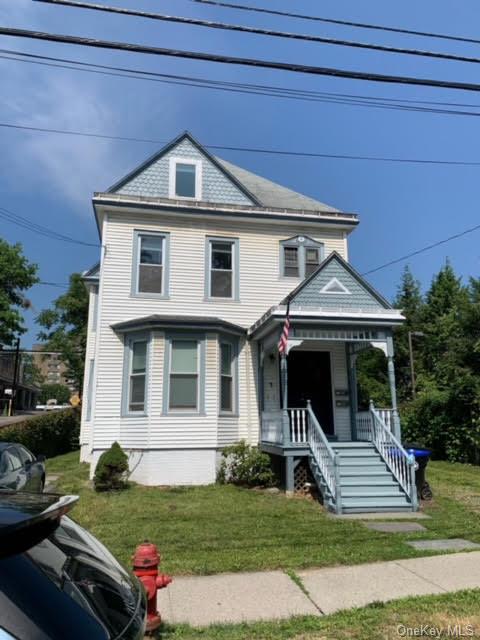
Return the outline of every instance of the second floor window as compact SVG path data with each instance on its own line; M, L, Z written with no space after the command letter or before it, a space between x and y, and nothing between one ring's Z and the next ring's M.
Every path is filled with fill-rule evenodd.
M135 232L134 261L132 292L133 295L139 295L156 297L160 296L163 297L168 295L168 234L164 234L149 232Z
M208 244L209 256L208 291L208 297L213 298L221 298L230 299L234 298L235 292L235 275L234 271L236 258L235 253L237 249L235 241L210 239Z

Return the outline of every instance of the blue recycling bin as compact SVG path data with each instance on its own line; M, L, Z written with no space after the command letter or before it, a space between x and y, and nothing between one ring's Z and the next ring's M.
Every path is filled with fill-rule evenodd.
M417 491L419 498L425 500L431 500L433 496L429 483L426 480L426 469L432 453L432 450L417 444L405 444L404 447L407 453L414 456L416 463L416 469L415 476Z

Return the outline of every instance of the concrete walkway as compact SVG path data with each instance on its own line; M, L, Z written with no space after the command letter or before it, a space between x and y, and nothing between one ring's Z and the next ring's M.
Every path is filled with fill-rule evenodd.
M202 577L179 577L167 588L159 592L158 603L163 620L172 624L187 623L193 626L205 626L216 623L236 623L287 618L296 615L326 615L341 609L363 606L376 601L384 602L409 596L446 593L463 589L480 587L480 551L342 567L308 570L297 572L302 584L302 588L282 571L214 575Z

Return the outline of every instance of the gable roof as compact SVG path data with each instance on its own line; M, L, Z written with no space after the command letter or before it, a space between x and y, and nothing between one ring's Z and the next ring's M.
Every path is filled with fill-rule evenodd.
M393 306L373 287L337 252L333 251L318 267L315 271L295 288L290 293L280 304L285 305L290 301L290 303L294 302L307 287L334 261L335 261L363 288L374 298L379 305L385 309L393 309Z
M338 209L281 185L213 155L193 137L190 132L185 131L106 190L108 194L116 193L186 139L220 171L229 180L233 183L254 206L273 209L288 209L302 211L311 211L329 213L342 213Z
M233 175L256 197L263 207L272 208L281 208L338 213L339 210L319 201L294 191L279 184L253 173L225 160L217 157L218 162Z
M105 193L113 193L117 191L165 155L183 141L187 140L233 183L254 205L261 205L253 193L251 193L246 186L239 181L236 176L229 172L229 170L220 163L218 159L207 151L188 131L185 131L150 157L131 172L126 175L108 189Z

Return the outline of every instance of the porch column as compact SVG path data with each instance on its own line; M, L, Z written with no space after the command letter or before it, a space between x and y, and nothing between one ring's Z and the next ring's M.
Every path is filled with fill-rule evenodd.
M286 350L281 355L280 363L281 369L282 393L283 424L283 443L286 447L290 442L290 428L288 412L288 373L287 356ZM288 474L288 464L287 466L287 476Z
M357 375L356 364L356 355L353 351L353 345L350 343L346 343L347 364L348 372L350 405L351 427L351 436L353 441L357 440L357 423L358 401Z
M393 340L392 336L387 336L387 357L388 375L390 390L393 415L393 431L396 438L401 442L401 429L400 420L398 412L395 375L394 360L394 353Z
M285 482L286 496L293 496L294 492L294 483L295 465L295 461L293 456L286 456L285 460L286 462L285 472L286 472Z

